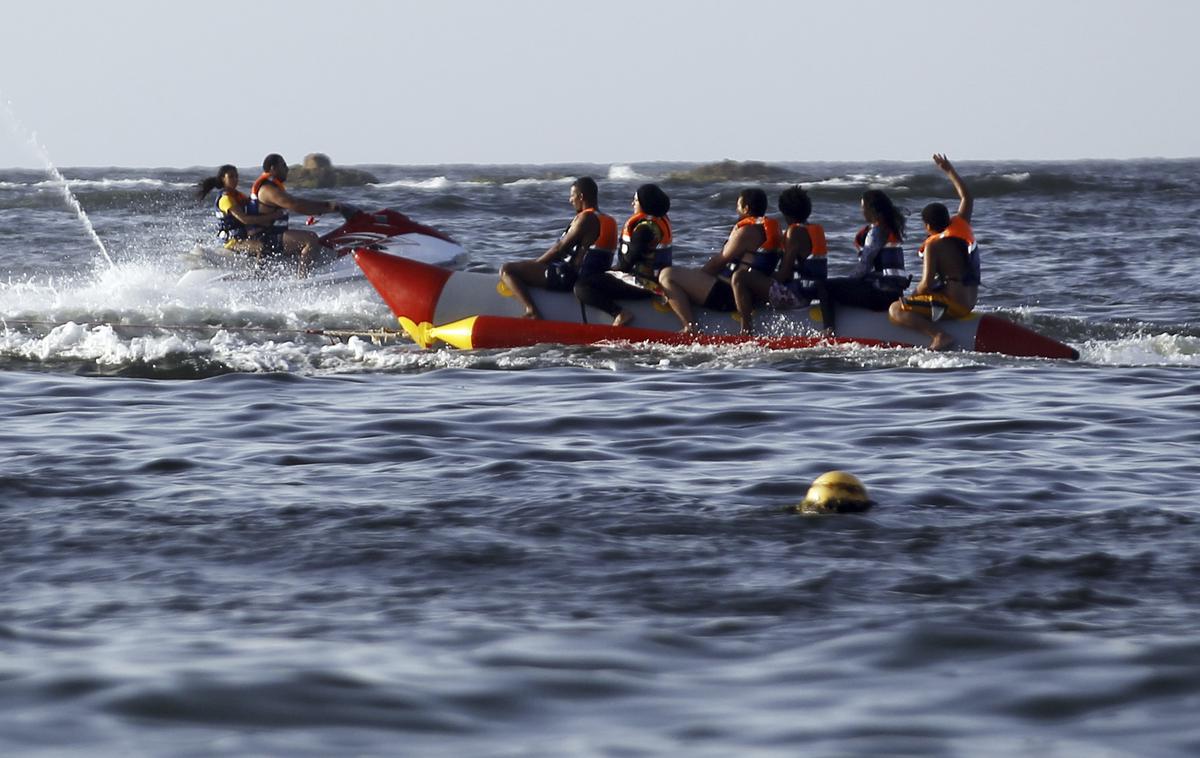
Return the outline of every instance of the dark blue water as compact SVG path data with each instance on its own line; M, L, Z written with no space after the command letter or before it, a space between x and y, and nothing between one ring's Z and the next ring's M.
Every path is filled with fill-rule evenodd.
M110 270L56 189L34 172L0 172L0 450L0 704L0 752L17 755L703 755L1192 755L1200 753L1197 520L1198 317L1196 162L961 165L977 196L976 224L987 255L981 305L1079 347L1079 363L910 350L556 347L464 353L305 335L303 329L368 329L393 323L369 287L176 290L180 255L204 235L207 219L186 188L203 170L93 169L64 172L118 267ZM546 248L566 220L569 178L585 170L601 179L603 205L619 216L642 177L661 179L687 166L373 167L382 184L338 193L356 205L397 207L460 238L478 271ZM794 164L830 234L832 267L848 267L860 191L882 186L911 210L950 192L930 165ZM682 255L700 257L720 243L740 183L665 180ZM803 517L789 511L819 473L845 468L863 479L878 506L863 516Z

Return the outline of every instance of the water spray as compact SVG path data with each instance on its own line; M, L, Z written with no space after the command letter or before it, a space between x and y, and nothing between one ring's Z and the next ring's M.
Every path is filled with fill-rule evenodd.
M53 163L44 147L37 138L36 133L26 129L16 117L8 100L0 100L4 114L11 130L17 135L24 138L37 157L43 162L46 170L60 189L65 200L73 210L88 234L110 266L115 268L115 264L85 211L70 189L66 179Z

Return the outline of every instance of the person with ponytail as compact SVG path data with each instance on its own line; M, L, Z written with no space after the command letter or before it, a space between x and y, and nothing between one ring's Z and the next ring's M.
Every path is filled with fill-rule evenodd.
M887 311L892 303L899 299L912 279L905 272L904 256L902 244L905 236L905 216L894 204L889 196L881 190L873 189L862 194L861 205L864 219L867 223L855 236L855 245L858 251L858 263L850 276L827 279L825 285L826 297L822 298L823 326L827 334L835 331L836 303L879 312Z
M278 210L265 214L252 214L247 211L248 197L238 190L239 176L238 169L229 163L218 168L216 175L204 178L198 185L197 198L203 200L215 189L221 190L216 200L214 215L217 223L217 235L226 249L262 256L263 245L258 233L259 228L270 225L280 214Z

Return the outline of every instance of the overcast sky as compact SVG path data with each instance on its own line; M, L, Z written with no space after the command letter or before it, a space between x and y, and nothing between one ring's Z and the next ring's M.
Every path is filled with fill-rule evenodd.
M936 150L958 159L1055 159L1199 156L1200 3L1190 0L785 0L764 2L693 0L541 0L255 0L246 3L40 0L4 4L0 68L0 98L59 166L177 167L256 164L273 150L296 163L309 151L327 152L337 164L628 162L659 160L924 160ZM39 157L7 124L0 108L0 167L40 167Z

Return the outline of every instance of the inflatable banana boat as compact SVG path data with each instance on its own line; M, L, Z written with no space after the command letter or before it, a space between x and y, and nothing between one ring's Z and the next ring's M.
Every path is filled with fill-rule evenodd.
M660 297L620 302L635 315L629 326L612 327L607 313L581 305L572 293L530 288L529 292L544 320L522 319L524 309L496 274L456 271L365 248L353 252L358 265L409 334L424 347L440 341L462 348L510 348L540 343L587 344L610 341L717 344L754 343L770 348L796 348L831 342L896 347L928 347L928 336L890 323L886 314L845 306L838 306L836 337L822 337L821 309L815 305L792 310L760 309L754 313L753 336L743 336L737 314L695 308L698 334L679 334L679 320ZM994 314L975 314L966 319L941 322L940 326L955 339L955 349L1030 357L1078 359L1077 350Z

